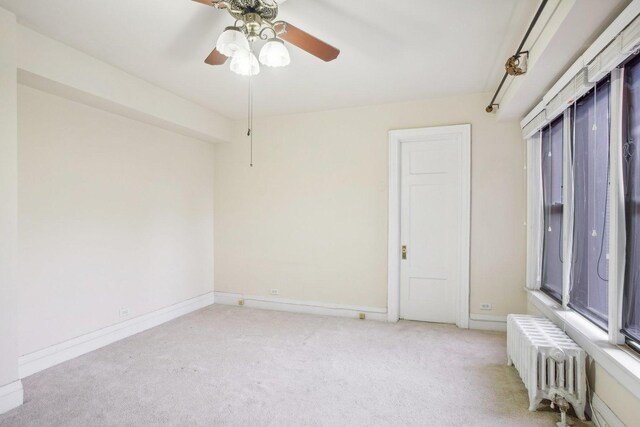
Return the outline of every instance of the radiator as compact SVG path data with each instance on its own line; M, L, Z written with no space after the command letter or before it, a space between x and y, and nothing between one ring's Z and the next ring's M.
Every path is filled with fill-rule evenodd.
M577 415L581 420L585 420L586 391L586 353L559 328L548 319L540 317L520 315L509 315L507 319L507 354L509 366L514 365L521 377L527 389L530 403L529 410L535 411L538 405L544 398L552 401L556 398L562 397L572 405Z

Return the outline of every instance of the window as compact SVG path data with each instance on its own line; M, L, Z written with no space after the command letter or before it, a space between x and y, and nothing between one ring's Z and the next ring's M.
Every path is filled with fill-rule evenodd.
M529 291L529 302L557 324L563 326L570 337L587 350L592 358L629 390L640 390L640 55L637 48L640 44L640 15L632 14L616 17L616 25L609 28L562 77L522 121L523 134L527 139L527 287ZM555 171L543 170L543 163L548 162L549 148L553 157L552 122L564 108L563 151L564 199L556 199L549 187L551 178L555 178ZM560 306L552 281L550 225L554 232L553 208L559 201L562 205L563 270Z
M541 289L558 301L562 301L563 255L563 132L564 125L563 117L561 116L542 131L541 140L541 161L543 193L544 223Z
M622 333L635 342L640 342L640 163L638 149L638 142L640 142L640 59L636 59L628 64L624 69L625 93L623 108L625 118L623 128L626 134L622 141L622 156L623 184L625 204L626 239L626 257L623 302L622 323Z
M608 254L609 232L608 192L609 186L609 144L610 132L609 115L610 81L606 79L597 84L595 88L578 100L573 108L572 121L573 145L573 172L574 202L572 257L569 306L602 328L607 330L608 304Z

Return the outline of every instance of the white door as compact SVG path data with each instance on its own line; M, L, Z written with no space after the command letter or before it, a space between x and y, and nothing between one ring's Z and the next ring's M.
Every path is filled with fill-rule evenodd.
M457 323L460 308L469 304L461 304L461 298L468 298L468 291L464 293L464 286L468 287L469 219L469 125L414 130L410 130L410 136L400 141L400 232L401 250L400 273L400 318L414 320L443 323Z

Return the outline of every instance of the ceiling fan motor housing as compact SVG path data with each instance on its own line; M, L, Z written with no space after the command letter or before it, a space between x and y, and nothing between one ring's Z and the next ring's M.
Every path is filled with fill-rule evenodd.
M258 15L262 20L273 21L277 17L278 11L278 6L275 1L263 0L227 0L230 6L228 9L229 12L234 18L245 21L245 17L250 14Z

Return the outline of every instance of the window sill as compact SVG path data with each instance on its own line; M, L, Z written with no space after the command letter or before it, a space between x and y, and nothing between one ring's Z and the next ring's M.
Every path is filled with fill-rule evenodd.
M640 399L640 357L623 346L617 346L609 343L607 333L573 310L564 310L560 304L547 295L540 291L527 290L529 302L562 329L579 345L587 352L589 356L622 385L630 391L636 398Z

